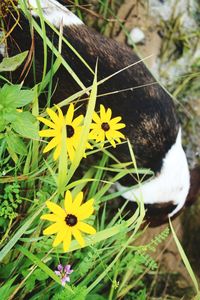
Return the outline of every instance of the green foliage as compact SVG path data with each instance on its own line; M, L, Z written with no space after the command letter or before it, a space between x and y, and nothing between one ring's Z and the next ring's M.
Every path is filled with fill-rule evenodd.
M34 288L38 281L39 281L41 285L42 282L44 287L45 287L45 283L48 278L48 275L46 273L39 269L36 269L28 278L25 283L25 285L27 292L31 292ZM26 277L30 272L30 270L27 270L22 272L23 276Z
M155 251L157 246L164 241L165 241L168 236L169 236L170 232L170 228L168 227L167 227L153 239L151 241L147 246L147 249L151 251Z
M18 54L12 57L4 58L0 64L0 72L6 72L15 71L23 62L27 56L28 52L29 51L25 51L23 52Z
M43 37L44 53L44 62L42 78L42 82L32 90L24 88L20 85L4 84L0 89L0 152L1 180L2 184L0 198L0 233L4 235L0 245L0 259L2 263L0 269L0 298L6 300L12 293L12 299L24 299L37 300L41 299L64 300L113 300L117 299L136 300L150 299L145 280L145 274L154 276L158 269L156 259L152 257L160 243L166 240L170 232L168 227L146 245L135 245L139 228L142 222L143 214L139 209L133 217L127 221L122 216L122 208L118 211L112 204L120 194L109 191L113 183L124 176L127 172L126 167L134 167L134 175L147 170L137 170L134 154L131 149L132 162L125 164L120 163L104 148L101 161L95 161L95 166L89 166L89 171L85 172L88 166L82 166L81 162L95 104L98 83L96 77L93 86L85 90L79 78L64 60L60 53L45 36L44 18L39 10L42 27L32 19L31 23L37 33ZM83 134L81 144L76 154L76 160L73 165L65 160L65 150L59 164L53 160L51 155L44 156L39 146L38 137L38 130L35 116L39 115L39 105L36 101L43 91L48 92L49 103L52 92L52 79L61 64L70 72L76 81L84 90L60 103L62 108L63 103L68 105L72 100L75 104L77 99L92 89ZM74 194L83 189L87 198L93 197L95 201L95 212L91 224L97 227L97 232L94 236L86 238L86 247L82 249L74 241L69 252L63 253L62 247L52 248L52 238L41 235L48 224L40 219L41 212L45 213L45 201L49 200L58 201L60 194L70 187ZM97 3L97 11L103 18L96 21L96 27L103 32L108 32L110 25L107 19L113 16L113 12L121 1L112 1L104 0ZM27 51L14 57L4 59L0 65L0 71L13 71L26 59ZM54 272L60 262L72 265L74 271L70 276L70 283L66 283L65 287L61 287L61 279ZM52 69L47 74L47 46L52 52L52 58L56 57L55 64L52 60ZM78 14L85 18L84 14L77 6ZM82 0L75 0L76 4L85 4ZM110 171L116 173L114 177L107 175ZM19 0L19 5L23 5L26 1ZM112 156L115 165L109 161ZM29 11L22 11L30 16ZM67 167L71 164L70 173ZM22 198L24 200L21 210ZM42 115L46 114L43 109Z
M127 294L126 299L129 300L129 299L132 300L145 300L147 299L147 295L146 288L145 288L143 289L142 289L136 292L131 292Z
M90 269L91 269L95 262L98 257L98 250L94 248L93 251L89 251L84 255L83 259L79 265L79 272L81 276L83 276L87 274Z
M22 90L20 85L12 85L4 84L2 88L0 88L0 138L6 141L7 149L13 160L17 162L17 154L23 155L27 155L27 149L22 137L33 139L37 139L39 137L35 123L35 119L32 114L28 111L22 111L21 107L22 108L29 104L33 101L34 93L32 90Z
M95 294L91 293L93 294L88 294L85 299L86 300L95 300L93 299L98 300L107 300L107 298L103 297L104 296L97 294Z
M20 185L16 182L12 183L14 184L8 184L4 186L4 190L3 191L0 195L0 217L2 217L5 219L12 219L16 217L18 215L17 210L22 202L22 201L20 198ZM0 225L1 227L1 223Z
M165 229L160 233L153 239L152 239L150 243L146 245L141 247L137 252L136 250L136 255L137 255L140 262L141 263L147 267L145 268L147 268L153 271L157 269L158 267L156 262L155 259L152 258L150 254L147 253L147 251L154 252L156 251L156 247L161 243L166 240L166 239L169 235L170 231L169 227L168 227Z
M12 285L15 280L17 276L14 277L6 282L1 288L0 286L0 298L5 300L9 299L9 297L12 293L12 292L15 287L16 286L12 286Z
M72 292L67 291L69 290L64 289L60 293L60 291L53 296L52 299L53 300L84 300L86 299L87 291L86 287L82 286L76 286L78 287L73 287Z

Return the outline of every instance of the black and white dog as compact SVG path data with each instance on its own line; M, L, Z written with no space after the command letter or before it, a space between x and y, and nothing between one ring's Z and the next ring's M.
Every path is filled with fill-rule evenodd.
M104 94L104 96L98 97L96 110L100 104L111 108L114 116L122 116L122 121L127 125L123 132L129 139L133 147L138 167L151 169L155 175L151 180L143 183L141 188L134 188L134 182L129 180L123 183L118 183L117 188L123 190L124 186L133 185L133 189L123 193L123 198L133 201L142 194L146 207L155 214L174 216L182 209L186 201L190 187L190 175L185 153L182 147L181 136L181 128L177 118L173 101L169 95L155 80L144 64L131 49L101 35L85 25L81 20L60 3L65 1L47 0L39 0L45 20L60 30L61 29L65 38L79 53L93 71L98 58L98 81L120 70L125 69L98 87L98 95ZM8 38L6 51L11 56L25 50L34 49L36 82L40 82L42 74L43 56L43 40L35 31L31 38L29 22L21 12L20 21ZM52 104L62 100L80 90L79 86L69 73L61 66L55 75L53 81L55 89L52 99ZM76 73L86 88L92 84L93 74L68 46L62 44L62 55ZM126 162L130 160L130 154L126 143L118 146L114 153L120 161ZM37 0L28 0L30 12L37 21L39 9ZM50 27L46 24L46 34L56 47L59 39ZM16 20L11 14L7 19L8 32ZM33 80L32 71L26 77L26 82L30 84ZM51 49L48 49L48 69L52 58ZM2 57L6 53L2 45L0 50ZM13 73L13 81L17 79ZM119 90L124 92L114 93Z

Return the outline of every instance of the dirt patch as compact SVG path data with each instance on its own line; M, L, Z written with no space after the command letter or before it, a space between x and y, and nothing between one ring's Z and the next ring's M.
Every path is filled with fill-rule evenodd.
M146 57L152 55L145 63L151 68L155 63L157 57L160 51L161 43L161 39L158 32L156 19L150 15L147 1L133 1L125 0L123 5L119 9L117 17L121 20L124 20L125 25L126 29L120 28L119 24L115 24L113 31L113 36L116 40L120 42L127 43L127 35L125 34L125 30L128 34L133 28L140 28L145 35L145 39L143 43L135 45L135 50L139 53L141 57Z
M191 168L200 162L200 96L199 79L195 76L195 72L200 71L199 63L200 59L200 46L196 34L196 29L198 25L195 12L194 1L177 1L173 0L167 1L149 1L125 0L118 11L117 18L121 20L124 27L120 27L116 22L112 29L112 37L120 42L127 43L127 34L135 27L140 28L146 36L144 42L135 46L135 50L139 53L140 57L153 56L145 62L149 68L153 70L161 81L166 85L178 100L176 103L183 129L183 140ZM173 284L182 292L179 296L186 300L190 299L190 295L192 283L171 235L164 243L159 246L155 254L159 261L161 273L168 276L168 280L165 280L166 285L162 288L167 290ZM200 237L199 233L200 223L199 219L200 209L200 204L198 202L190 208L186 208L183 214L173 222L174 226L179 238L182 243L194 270L199 277L200 275L200 261L199 257L200 249ZM141 244L146 244L163 230L164 226L156 228L148 228L146 233L138 242ZM190 33L193 32L194 38L192 42L190 39ZM164 10L159 12L159 7L166 10L166 15ZM189 44L184 44L188 38ZM156 280L162 281L161 277ZM159 4L156 8L155 2ZM149 7L153 3L154 7ZM154 10L155 15L151 14ZM182 34L185 29L184 37ZM166 6L162 8L162 4ZM175 295L172 291L171 295Z

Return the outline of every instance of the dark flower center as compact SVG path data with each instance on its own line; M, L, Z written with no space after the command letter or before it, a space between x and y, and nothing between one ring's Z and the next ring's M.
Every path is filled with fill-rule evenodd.
M107 122L103 122L101 125L101 127L104 131L108 131L110 128L109 124Z
M68 138L71 138L74 134L74 128L70 125L66 125L66 133Z
M78 221L76 216L71 214L68 214L65 219L66 224L69 226L75 226L76 225Z

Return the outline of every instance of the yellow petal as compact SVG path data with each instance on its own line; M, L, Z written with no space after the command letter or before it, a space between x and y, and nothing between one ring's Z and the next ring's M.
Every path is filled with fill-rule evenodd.
M87 141L86 148L89 149L93 149L93 146L88 142Z
M116 117L114 118L111 120L110 120L109 124L110 122L110 126L111 126L119 122L119 120L120 122L122 118L120 117Z
M77 241L82 248L85 244L85 242L82 236L82 235L79 230L74 227L72 227L71 231L72 229L72 234Z
M49 151L55 147L56 147L58 143L58 139L54 137L48 144L45 148L44 147L43 153L45 153Z
M102 141L103 143L105 140L105 134L104 130L99 130L99 133L97 137L96 138L97 143L98 142Z
M114 136L115 140L116 138L120 138L125 139L126 138L125 135L120 132L116 131L115 130Z
M79 209L80 206L82 202L83 198L83 192L79 192L75 198L74 203L73 201L73 206L75 209Z
M90 133L89 134L89 139L96 139L96 138L98 135L98 130L96 129L92 129Z
M54 214L45 214L41 216L40 219L44 220L48 220L51 221L56 222L60 220L60 217Z
M92 118L95 123L100 124L101 123L101 119L100 118L96 112L93 112L93 117Z
M112 139L121 138L125 138L125 137L120 131L110 130L108 134L109 134L110 137L112 137Z
M118 130L123 128L127 126L123 123L119 123L117 124L113 124L111 128L114 130Z
M58 105L55 105L56 109L57 107L58 112L58 116L59 120L63 122L64 124L64 117L62 111Z
M73 120L72 124L70 124L74 127L76 127L80 125L83 119L83 115L81 115L79 116Z
M83 231L84 233L91 234L95 234L96 232L96 231L92 226L87 224L83 222L79 222L77 225L79 230Z
M101 129L101 121L99 124L93 123L90 125L90 129L94 129L97 130Z
M105 108L101 103L100 108L100 117L102 122L104 122L104 121L106 118L106 113Z
M67 144L71 144L73 147L77 147L79 145L80 141L80 136L82 129L82 127L80 127L76 128L76 129L73 136L71 138L67 138Z
M63 250L66 252L68 250L71 243L71 229L68 229L63 240Z
M59 231L54 241L52 246L55 247L57 247L63 240L65 235L64 235L62 231Z
M46 228L43 232L44 235L50 235L58 232L62 229L61 225L62 227L61 223L55 223Z
M74 113L74 105L71 103L68 109L66 116L66 124L71 124L73 119Z
M77 215L79 220L83 220L87 218L93 213L94 209L93 205L94 201L94 199L91 199L87 201L87 202L80 206L79 210L77 211Z
M109 139L110 144L115 148L116 148L116 144L114 140L115 139Z
M115 139L117 143L121 143L121 142L120 138L117 138Z
M52 137L56 136L56 131L54 130L43 130L39 131L39 136L42 137Z
M49 201L46 201L46 204L47 206L53 213L61 218L61 220L64 220L66 216L66 213L65 212L61 207L54 203Z
M114 148L116 147L116 144L113 137L112 132L113 131L110 131L106 132L106 137L107 139Z
M112 114L112 112L110 108L108 108L106 114L106 121L109 122L111 118Z
M47 108L46 110L48 114L52 120L55 124L60 124L60 120L58 116L51 108Z
M72 196L70 191L68 189L65 194L64 205L66 212L70 212L71 211L73 207L72 202Z
M37 117L38 120L46 125L51 128L55 129L56 127L54 123L42 117Z

